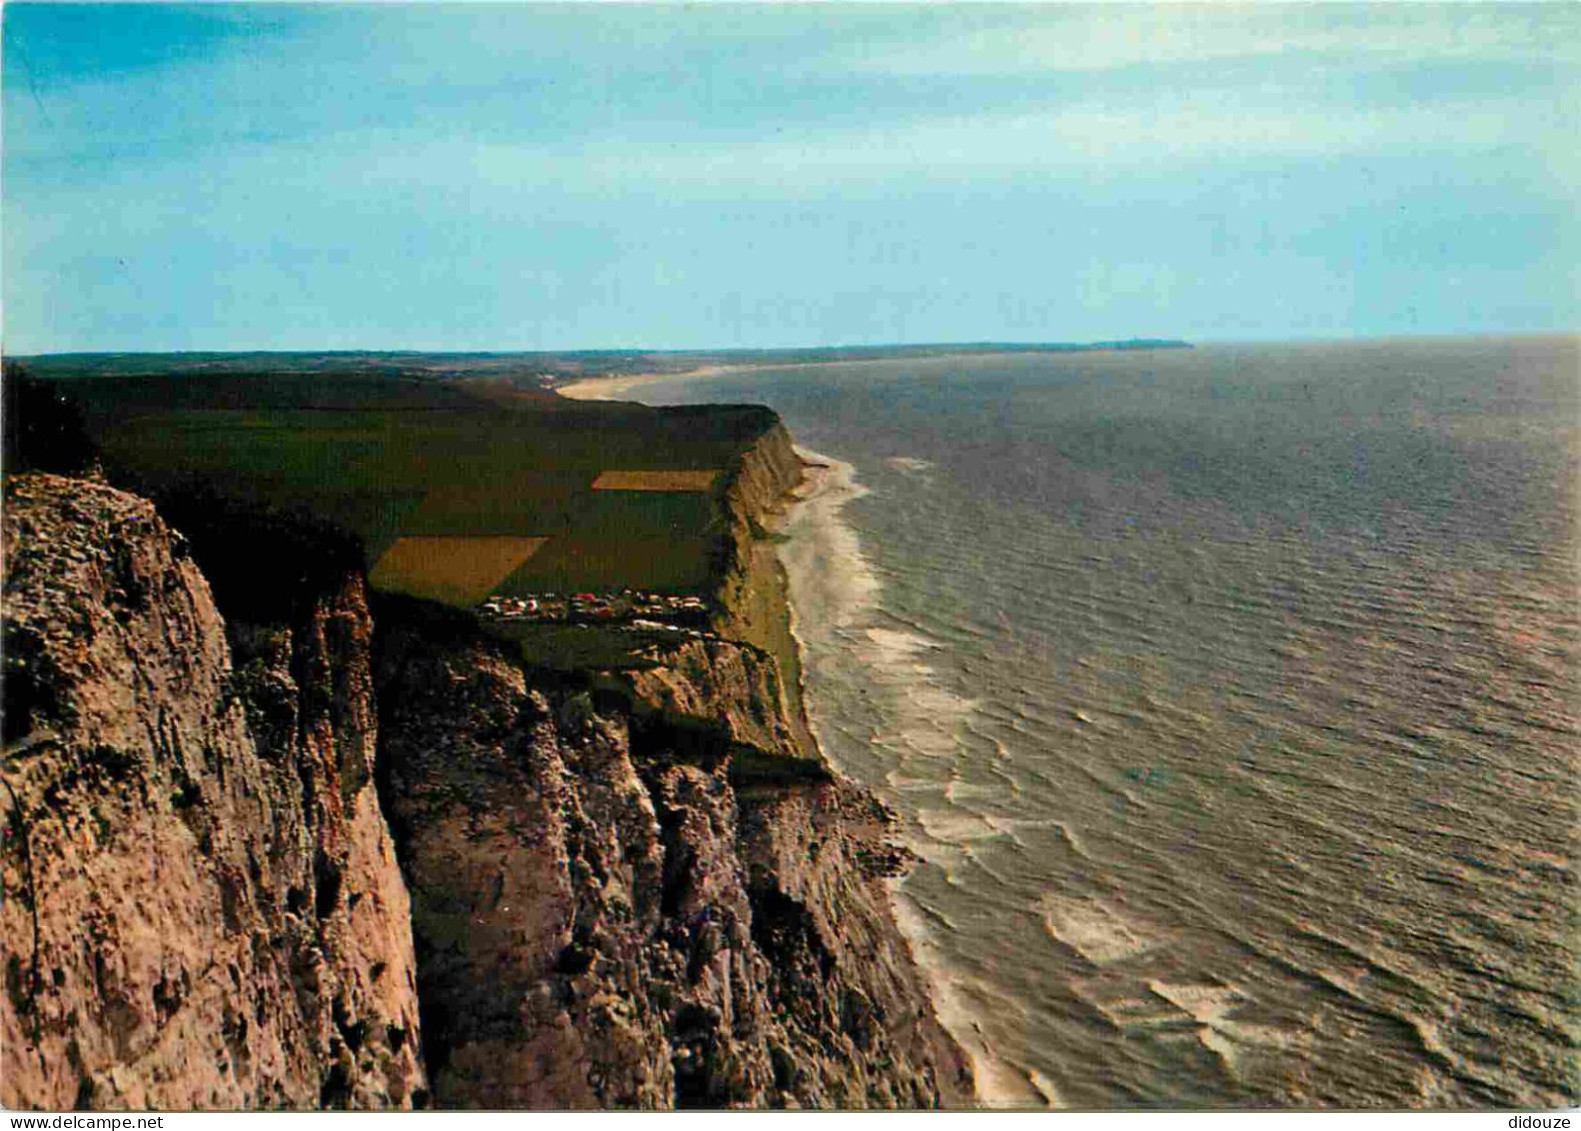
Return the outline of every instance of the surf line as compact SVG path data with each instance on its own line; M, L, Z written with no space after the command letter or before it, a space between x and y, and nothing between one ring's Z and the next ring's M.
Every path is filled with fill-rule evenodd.
M808 677L816 649L809 646L809 637L835 638L876 612L882 583L862 548L860 536L842 515L846 505L871 493L855 479L856 468L850 463L797 446L794 451L804 464L805 474L781 531L787 537L776 548L787 579L790 632L799 656L801 700L813 738L823 758L843 774L847 770L831 754L823 732L829 721L822 718ZM960 976L948 965L921 909L904 890L904 878L886 882L893 916L927 983L939 1020L971 1060L978 1102L987 1107L1024 1107L1030 1103L1057 1104L1048 1084L1030 1080L994 1055L963 991Z

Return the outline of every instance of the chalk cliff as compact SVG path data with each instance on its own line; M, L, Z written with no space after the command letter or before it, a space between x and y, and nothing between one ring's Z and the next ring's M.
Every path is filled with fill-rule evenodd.
M438 1105L493 1107L719 1106L922 1107L965 1102L970 1090L960 1055L938 1026L909 953L890 919L882 882L899 857L885 839L888 816L873 798L796 750L778 719L757 716L772 661L739 644L690 642L658 674L641 673L620 690L539 689L501 649L478 637L436 643L429 632L380 634L381 750L386 800L410 883L428 1064Z
M787 666L784 601L763 524L800 473L787 436L776 426L730 477L716 625L728 639L684 638L635 671L544 673L465 615L411 600L366 600L360 574L315 581L272 620L224 619L186 545L144 501L88 479L15 477L6 484L4 937L7 987L0 1005L0 1099L9 1107L403 1107L938 1106L971 1102L966 1060L936 1021L923 980L891 917L885 883L905 865L881 804L831 771L809 743Z
M0 1100L8 1107L407 1107L424 1086L408 898L372 781L376 731L368 655L371 627L359 577L316 597L297 623L231 627L234 646L185 544L144 501L89 480L31 475L7 481L4 518L5 709L3 907L6 991L0 1003Z

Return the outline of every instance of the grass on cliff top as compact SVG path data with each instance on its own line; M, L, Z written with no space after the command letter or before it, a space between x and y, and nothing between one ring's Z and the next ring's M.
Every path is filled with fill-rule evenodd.
M674 635L651 630L632 631L608 625L577 625L550 623L506 622L490 624L489 632L517 646L524 661L531 666L565 672L596 670L630 670L656 667L660 663L643 654L655 645L672 649L677 643Z
M632 404L569 401L497 381L447 380L372 372L227 373L217 368L176 375L58 377L58 387L82 407L85 424L112 479L162 499L201 494L273 512L298 512L332 523L357 538L376 585L465 606L492 592L515 594L630 588L700 592L712 585L726 528L721 508L726 469L775 421L769 410L743 405L658 409ZM612 470L634 485L675 484L685 490L594 489L594 482ZM269 546L259 545L259 584L267 584ZM531 552L513 556L500 547L527 546L526 539L544 539Z

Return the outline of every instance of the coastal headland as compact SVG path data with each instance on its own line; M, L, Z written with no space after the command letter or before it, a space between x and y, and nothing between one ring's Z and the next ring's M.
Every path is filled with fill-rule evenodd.
M969 1062L940 1025L886 888L908 864L884 805L825 761L808 732L774 532L804 469L774 414L751 406L677 410L575 402L534 387L534 373L395 371L325 362L272 369L255 359L189 358L167 368L136 358L43 362L9 375L6 449L5 764L4 930L11 956L0 1016L7 1107L937 1107L972 1103Z

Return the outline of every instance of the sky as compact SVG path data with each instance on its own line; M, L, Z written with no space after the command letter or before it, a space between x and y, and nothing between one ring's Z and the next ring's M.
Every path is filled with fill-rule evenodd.
M1581 330L1581 4L1535 4L468 4L4 5L0 276L5 352L299 349L683 349L970 341L1081 341L1141 336L1210 341Z

